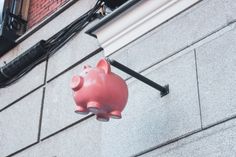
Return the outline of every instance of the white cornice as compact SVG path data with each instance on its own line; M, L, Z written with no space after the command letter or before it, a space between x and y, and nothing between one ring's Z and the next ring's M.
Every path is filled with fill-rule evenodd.
M195 3L200 0L143 0L130 8L95 31L94 33L97 37L97 38L104 50L106 56L118 50L126 45L154 28L177 14Z

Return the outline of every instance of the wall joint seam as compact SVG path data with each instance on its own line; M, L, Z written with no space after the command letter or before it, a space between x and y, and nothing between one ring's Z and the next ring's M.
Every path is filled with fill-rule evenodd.
M197 56L197 52L195 48L194 51L194 57L196 74L197 88L198 97L199 111L200 117L201 129L203 129L203 125L202 114L202 109L201 105L200 92L199 82L198 69Z

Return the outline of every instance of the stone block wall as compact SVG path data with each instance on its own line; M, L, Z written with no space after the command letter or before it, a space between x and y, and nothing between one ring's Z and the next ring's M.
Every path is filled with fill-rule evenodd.
M74 113L75 107L69 85L72 75L80 73L83 64L95 65L99 58L103 57L103 53L96 39L87 35L82 32L69 42L47 61L38 66L14 85L4 89L0 89L0 156L32 157L51 156L62 157L66 156L97 157L113 157L138 156L151 157L156 156L169 157L232 156L236 156L236 136L235 132L236 120L236 101L235 96L236 80L236 2L232 0L203 0L120 50L109 57L120 62L162 85L169 84L171 92L166 96L161 98L159 92L115 68L111 69L126 79L129 89L129 99L121 120L112 120L107 123L98 122L93 115L83 116ZM46 39L72 21L95 4L95 1L80 0L56 18L46 25L0 59L0 64L3 65L3 61L9 61L35 43L40 39ZM76 12L72 19L63 18L68 15ZM100 21L96 21L90 24L87 29Z

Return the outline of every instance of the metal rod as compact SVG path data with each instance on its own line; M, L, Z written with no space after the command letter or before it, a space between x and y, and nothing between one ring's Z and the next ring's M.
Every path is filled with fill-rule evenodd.
M140 74L136 72L122 64L114 60L107 58L105 59L113 66L130 75L141 81L158 90L161 92L161 96L164 96L168 94L169 92L169 87L168 85L162 86L156 83Z

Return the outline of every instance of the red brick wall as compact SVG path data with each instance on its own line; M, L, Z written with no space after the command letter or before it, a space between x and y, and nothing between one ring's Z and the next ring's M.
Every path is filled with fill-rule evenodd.
M28 19L28 28L30 28L34 26L35 25L40 22L48 16L52 14L54 12L65 3L69 0L30 0L29 12Z

